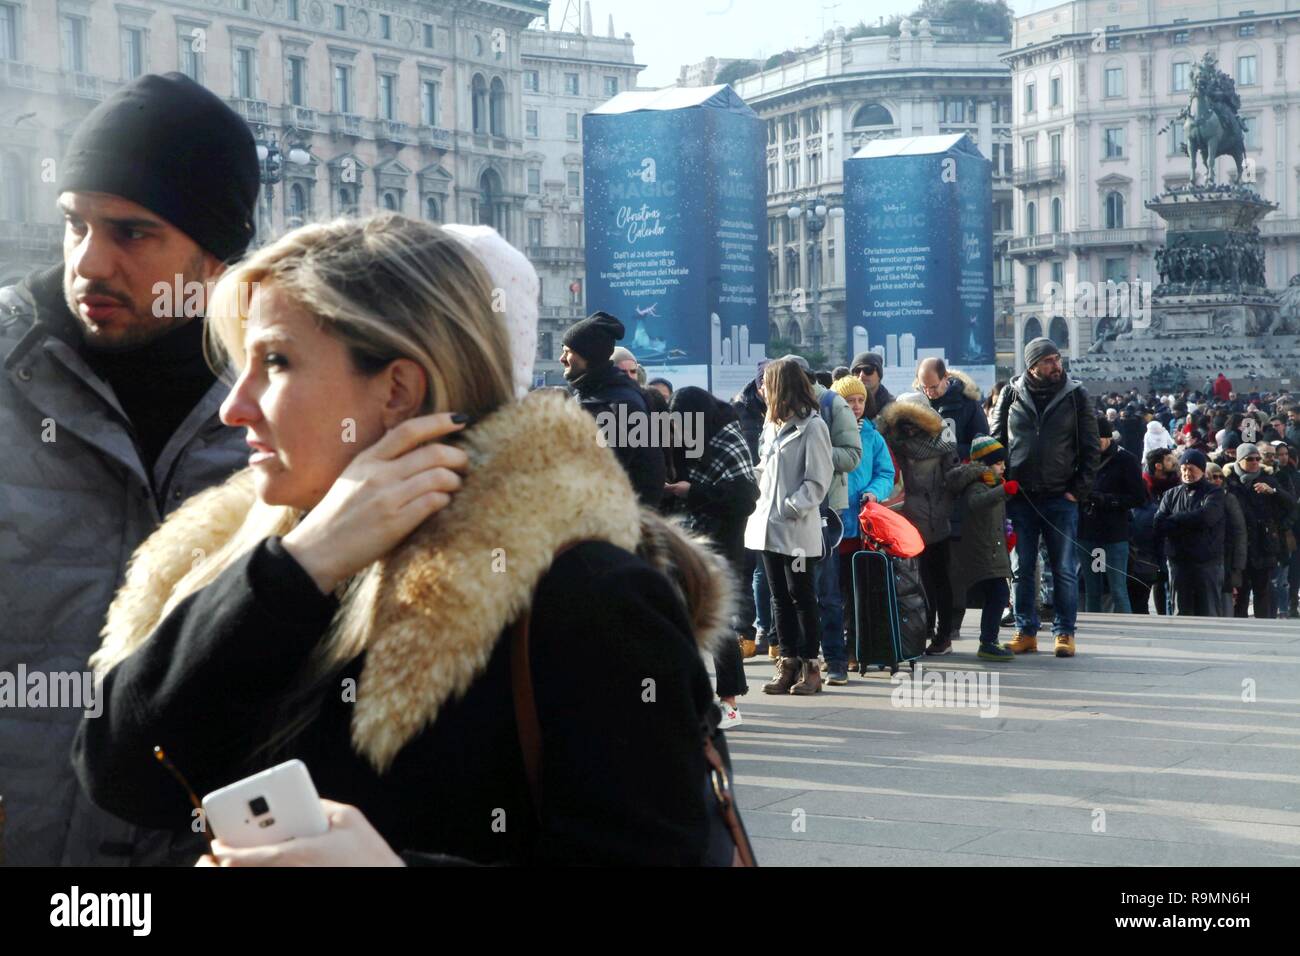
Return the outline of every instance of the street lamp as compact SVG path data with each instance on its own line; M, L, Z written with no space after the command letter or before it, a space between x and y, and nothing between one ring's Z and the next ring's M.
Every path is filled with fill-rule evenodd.
M787 214L792 223L804 217L810 238L810 260L812 311L814 335L814 347L821 348L820 289L820 275L821 257L820 236L828 218L841 218L844 214L843 208L838 206L828 207L826 200L819 195L807 200L798 200L788 208Z
M263 212L266 230L259 229L259 236L268 236L273 225L273 201L274 187L283 180L285 162L298 166L306 166L311 163L312 157L308 150L298 143L289 144L287 152L281 149L280 143L263 128L256 142L256 152L259 164L260 183L265 187L266 200Z

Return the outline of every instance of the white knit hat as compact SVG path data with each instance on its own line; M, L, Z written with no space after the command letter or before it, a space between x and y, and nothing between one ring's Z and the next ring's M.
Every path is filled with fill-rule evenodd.
M504 317L510 341L513 374L516 396L521 398L532 386L532 375L538 339L538 310L539 279L533 266L521 252L501 237L495 229L485 225L448 224L444 229L468 245L486 268L494 288L494 302L499 296L504 307Z

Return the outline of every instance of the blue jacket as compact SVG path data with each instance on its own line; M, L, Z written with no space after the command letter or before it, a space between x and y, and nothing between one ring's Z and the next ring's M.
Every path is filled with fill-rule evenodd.
M885 440L870 420L865 417L858 423L862 447L862 458L858 465L848 476L848 496L849 506L841 511L846 537L855 538L861 536L858 518L862 504L862 496L872 492L880 502L887 499L893 491L895 479L895 469Z

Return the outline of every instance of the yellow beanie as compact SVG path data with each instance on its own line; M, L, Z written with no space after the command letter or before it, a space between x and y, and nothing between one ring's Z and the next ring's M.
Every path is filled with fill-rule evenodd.
M831 389L847 400L848 397L855 395L866 397L867 393L866 388L859 379L851 375L841 377L841 378L832 383Z

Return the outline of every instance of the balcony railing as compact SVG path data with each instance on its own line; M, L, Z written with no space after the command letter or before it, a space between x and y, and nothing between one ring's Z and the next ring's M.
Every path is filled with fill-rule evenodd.
M294 105L285 105L283 109L282 118L283 125L305 131L315 131L319 128L317 114L315 110L307 107Z
M535 262L585 262L585 250L581 247L553 246L529 246L526 250L526 257Z
M1261 236L1283 237L1287 236L1300 235L1300 218L1268 218L1260 222L1260 230Z
M389 119L380 118L374 121L375 137L376 141L400 144L414 144L415 138L406 123Z
M337 135L345 135L360 138L362 134L362 117L356 114L342 113L335 113L332 118L332 130Z
M1068 250L1071 243L1071 235L1064 232L1056 232L1009 238L1007 245L1007 251L1011 256L1041 254Z
M35 74L35 68L33 64L10 60L0 61L0 84L11 87L30 89L37 89L38 85Z
M1015 186L1023 188L1033 185L1058 182L1063 180L1065 173L1064 164L1060 160L1026 167L1017 167L1011 175Z
M433 126L423 125L418 128L418 142L423 146L438 148L446 150L451 148L453 140L452 130Z
M231 107L250 124L259 124L264 125L269 123L269 104L263 100L237 97L229 100Z
M97 101L103 100L102 84L99 76L94 74L78 72L65 73L65 88L68 93L76 97Z
M580 306L541 306L539 309L539 317L545 319L571 319L575 321L580 320L585 316Z
M1162 230L1156 227L1138 227L1077 231L1070 234L1070 243L1075 247L1122 246L1144 244L1153 244L1160 241Z

